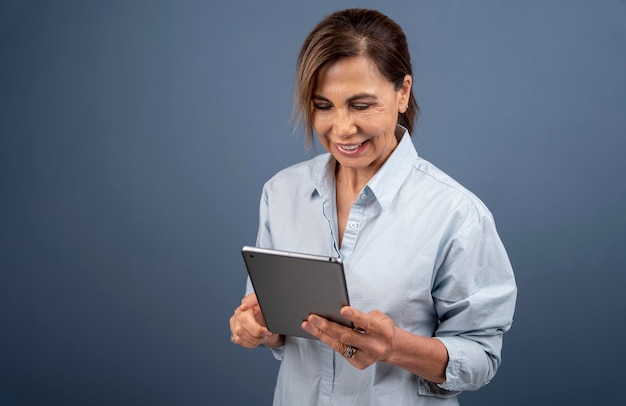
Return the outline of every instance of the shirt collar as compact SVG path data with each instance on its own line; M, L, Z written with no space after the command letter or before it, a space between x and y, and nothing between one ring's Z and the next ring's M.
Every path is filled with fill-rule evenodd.
M318 174L314 179L314 183L312 186L312 192L316 191L321 196L328 199L334 191L335 180L334 178L336 163L336 161L330 153L325 153L316 160L314 164L313 172Z
M405 180L414 164L418 156L407 129L401 126L399 126L403 132L397 146L387 160L372 178L365 187L370 189L380 204L383 209L387 209L392 202L401 186ZM314 164L313 173L318 173L319 175L315 177L311 192L317 191L323 197L330 198L334 190L335 181L334 177L336 161L329 152L319 157Z
M394 199L401 186L404 182L414 164L418 156L407 129L402 127L403 133L397 147L378 171L370 180L366 186L372 191L383 209L387 209Z

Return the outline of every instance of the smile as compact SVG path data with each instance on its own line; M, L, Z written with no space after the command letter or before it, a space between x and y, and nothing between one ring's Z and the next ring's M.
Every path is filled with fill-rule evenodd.
M347 152L355 151L357 149L364 144L362 143L358 143L360 144L338 144L338 148Z

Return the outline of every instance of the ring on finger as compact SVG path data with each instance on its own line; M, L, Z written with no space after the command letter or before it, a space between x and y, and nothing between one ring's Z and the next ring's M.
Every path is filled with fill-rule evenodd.
M349 359L353 358L356 353L357 349L357 348L354 347L349 345L346 345L346 348L342 355L346 358Z

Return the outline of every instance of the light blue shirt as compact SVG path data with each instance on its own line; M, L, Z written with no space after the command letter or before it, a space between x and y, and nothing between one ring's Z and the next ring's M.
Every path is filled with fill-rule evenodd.
M344 263L351 306L365 312L378 309L392 318L397 326L416 334L441 339L449 354L445 383L438 385L427 381L397 366L379 362L361 371L320 341L286 336L285 345L272 351L281 362L275 390L274 405L458 405L456 396L460 391L480 388L492 379L501 361L502 336L511 326L516 298L516 286L511 266L490 212L478 198L429 162L418 155L406 130L396 149L381 168L363 189L351 208L340 251L337 242L337 217L335 199L335 160L327 153L280 171L264 185L261 201L257 246L298 252L341 257ZM252 292L250 281L246 291Z

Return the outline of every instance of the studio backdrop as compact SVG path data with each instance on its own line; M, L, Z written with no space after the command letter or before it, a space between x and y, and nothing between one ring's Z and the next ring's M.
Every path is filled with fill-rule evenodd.
M0 405L271 405L278 363L266 349L247 350L230 343L229 318L244 294L246 274L239 248L255 242L262 184L280 169L324 151L317 145L307 153L301 133L293 135L291 116L295 62L302 40L319 20L335 10L348 7L377 8L398 22L405 30L413 58L415 95L422 109L413 139L419 153L478 195L492 211L516 273L519 295L513 328L505 335L502 366L496 378L480 391L460 395L462 405L626 405L624 335L626 268L626 164L626 4L623 0L323 1L33 1L1 0L0 5Z

